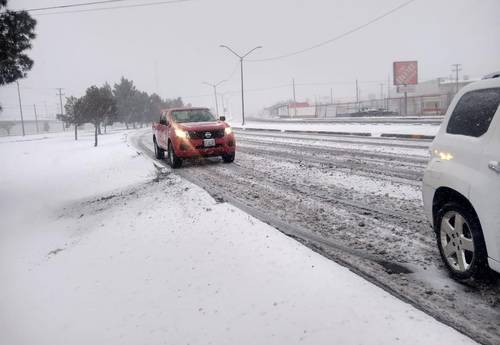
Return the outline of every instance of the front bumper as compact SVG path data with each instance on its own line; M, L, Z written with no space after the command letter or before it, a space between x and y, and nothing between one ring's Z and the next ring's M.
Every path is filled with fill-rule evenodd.
M175 151L177 156L181 158L198 157L203 157L220 156L224 155L233 154L236 148L236 144L234 136L223 136L225 137L215 139L215 147L203 147L203 139L178 139L174 146Z
M428 221L431 225L432 226L434 225L433 214L433 201L435 192L435 188L425 183L423 183L422 188L422 194L423 200L424 212Z

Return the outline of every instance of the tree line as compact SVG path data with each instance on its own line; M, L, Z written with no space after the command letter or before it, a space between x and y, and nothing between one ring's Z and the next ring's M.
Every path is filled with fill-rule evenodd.
M78 126L88 123L94 125L94 146L98 146L98 136L101 132L102 126L106 132L106 127L111 125L117 122L124 123L127 129L148 124L158 119L162 109L174 107L183 107L183 102L181 98L169 99L163 99L158 95L154 93L150 95L146 92L141 91L136 88L133 81L122 77L119 83L114 84L113 88L107 83L100 87L92 86L87 89L85 95L79 98L72 96L66 98L65 114L56 115L58 119L64 122L66 127L74 126L75 136L76 141L78 137Z

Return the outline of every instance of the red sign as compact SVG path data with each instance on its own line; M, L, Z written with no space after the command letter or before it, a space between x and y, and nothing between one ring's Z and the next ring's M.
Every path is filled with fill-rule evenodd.
M418 83L418 65L417 61L398 61L393 63L394 85L412 85Z

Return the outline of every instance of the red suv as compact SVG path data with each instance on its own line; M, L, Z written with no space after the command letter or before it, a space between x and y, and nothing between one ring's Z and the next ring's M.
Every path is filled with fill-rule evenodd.
M158 122L153 124L153 140L156 159L164 159L166 150L167 154L167 161L172 168L177 168L181 166L183 158L221 156L225 163L230 163L234 161L236 144L234 134L231 128L225 121L224 117L218 119L206 108L176 108L163 111Z

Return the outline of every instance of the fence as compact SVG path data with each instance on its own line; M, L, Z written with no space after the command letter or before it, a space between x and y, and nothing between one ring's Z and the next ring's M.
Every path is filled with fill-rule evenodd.
M453 94L431 94L433 95L415 96L408 96L405 101L405 97L393 97L389 98L365 100L357 102L350 102L327 104L315 104L308 117L324 118L335 117L379 116L416 116L443 115L446 111L453 97ZM266 114L282 117L295 117L294 108L285 106L280 109L279 113L271 114L273 113Z
M36 121L28 120L24 122L25 135L62 132L63 130L73 132L74 128L72 125L70 128L63 128L62 122L55 120L38 120L38 130L37 127ZM21 121L12 121L0 120L0 137L5 136L11 136L22 135L22 126ZM80 126L79 125L79 130L94 130L93 124L85 124ZM115 123L114 125L106 127L109 129L113 129L125 127L125 125L121 123Z

